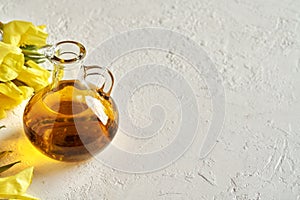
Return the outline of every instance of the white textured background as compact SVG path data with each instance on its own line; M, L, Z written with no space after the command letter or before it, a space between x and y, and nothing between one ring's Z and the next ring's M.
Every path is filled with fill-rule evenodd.
M43 199L114 199L118 200L159 199L197 199L221 200L225 199L250 200L300 200L300 194L300 85L300 0L227 0L145 1L128 0L124 1L98 1L94 0L74 1L57 0L47 1L24 1L0 0L0 20L6 22L15 19L29 20L37 24L46 24L50 34L49 42L70 39L81 41L89 49L94 49L94 45L121 32L144 27L161 27L176 31L191 38L205 50L222 76L226 94L226 117L223 130L213 151L205 160L197 159L199 138L181 158L171 165L161 170L145 174L133 174L120 172L94 161L77 165L59 163L46 158L32 148L23 134L21 118L25 103L9 113L8 118L0 121L0 125L5 124L8 128L0 130L1 144L0 149L12 149L16 152L11 160L20 159L24 162L16 167L15 172L29 165L35 165L35 174L33 182L28 192ZM212 110L204 82L176 58L155 52L139 52L116 61L112 70L117 79L133 66L158 60L183 73L197 94L203 122L200 123L200 132L207 131ZM141 111L148 101L156 99L146 95L160 93L160 88L144 88L133 97L130 109L135 123L147 123L148 118ZM142 145L145 151L157 148L165 141L158 139L147 145ZM166 123L165 138L174 126ZM132 148L133 152L140 148Z

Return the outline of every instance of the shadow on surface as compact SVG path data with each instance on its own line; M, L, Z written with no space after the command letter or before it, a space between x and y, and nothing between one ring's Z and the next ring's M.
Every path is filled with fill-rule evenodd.
M35 177L42 176L42 177L55 175L56 176L66 171L79 166L83 165L89 161L81 162L75 162L71 163L57 161L48 157L37 150L30 142L26 137L22 129L16 132L12 132L6 136L1 136L0 147L0 151L6 151L11 150L13 152L0 162L0 165L19 160L21 160L21 163L16 165L9 170L1 174L1 176L6 176L11 175L18 172L23 169L30 166L34 166Z

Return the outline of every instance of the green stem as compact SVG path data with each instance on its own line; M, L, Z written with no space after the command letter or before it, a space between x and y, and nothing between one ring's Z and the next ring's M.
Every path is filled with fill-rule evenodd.
M21 47L22 51L23 55L24 53L25 62L28 62L26 61L31 60L37 63L37 64L42 63L46 61L46 59L45 55L39 52L39 48L33 45L26 45L28 46Z
M2 166L0 168L0 173L1 173L9 169L16 164L20 163L22 161L18 161L4 166Z
M22 49L22 53L24 54L31 55L35 55L42 56L44 55L34 50L30 50Z

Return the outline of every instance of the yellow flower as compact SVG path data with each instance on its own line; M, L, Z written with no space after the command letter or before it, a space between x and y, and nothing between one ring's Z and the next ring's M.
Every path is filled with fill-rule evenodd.
M0 108L0 119L5 118L6 116L6 112L4 111L12 108L18 105L24 100L28 98L33 94L34 90L33 88L26 86L16 86L13 82L9 81L5 83L0 83L0 103L1 101Z
M46 45L46 41L48 34L43 30L46 26L34 26L31 22L21 21L12 21L6 24L2 24L3 38L3 42L18 46L33 45L40 47Z
M0 178L0 199L12 199L31 200L37 200L37 198L32 197L25 194L32 181L33 171L33 167L30 167L26 169L13 176L6 177L4 178Z
M2 42L0 42L0 53L1 51L0 58L0 81L2 82L6 82L15 79L18 75L21 70L22 70L24 63L24 57L20 48L16 47L12 45L6 44Z
M34 26L31 22L19 21L11 21L10 23L4 24L0 22L0 29L2 36L2 43L0 40L0 119L6 116L5 110L11 109L32 95L34 91L37 91L48 85L48 81L50 74L47 70L38 65L46 59L44 55L38 51L40 47L45 46L48 35L44 30L45 26Z
M26 84L26 85L31 87L34 88L35 91L39 91L41 89L45 87L49 84L48 80L50 76L50 72L49 72L45 69L41 67L33 61L31 60L30 60L26 62L26 65L29 67L24 67L22 71L19 74L17 78L17 80L21 81Z
M34 90L38 90L44 87L48 84L48 80L50 76L49 72L34 62L30 60L26 62L27 67L24 66L24 57L20 48L6 43L0 42L0 106L0 119L5 118L6 114L5 110L11 109L19 104L24 100L28 98L33 94ZM22 81L21 84L16 85L15 82L19 81L17 80Z

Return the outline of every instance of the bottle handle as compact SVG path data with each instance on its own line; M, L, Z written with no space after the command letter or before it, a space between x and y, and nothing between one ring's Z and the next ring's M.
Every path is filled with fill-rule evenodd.
M96 91L102 96L106 99L108 99L110 96L114 83L114 78L110 70L109 70L105 67L95 66L97 65L93 66L84 66L84 79L85 81L90 83L95 86L96 86ZM101 78L102 76L102 80ZM90 77L90 81L89 79Z

